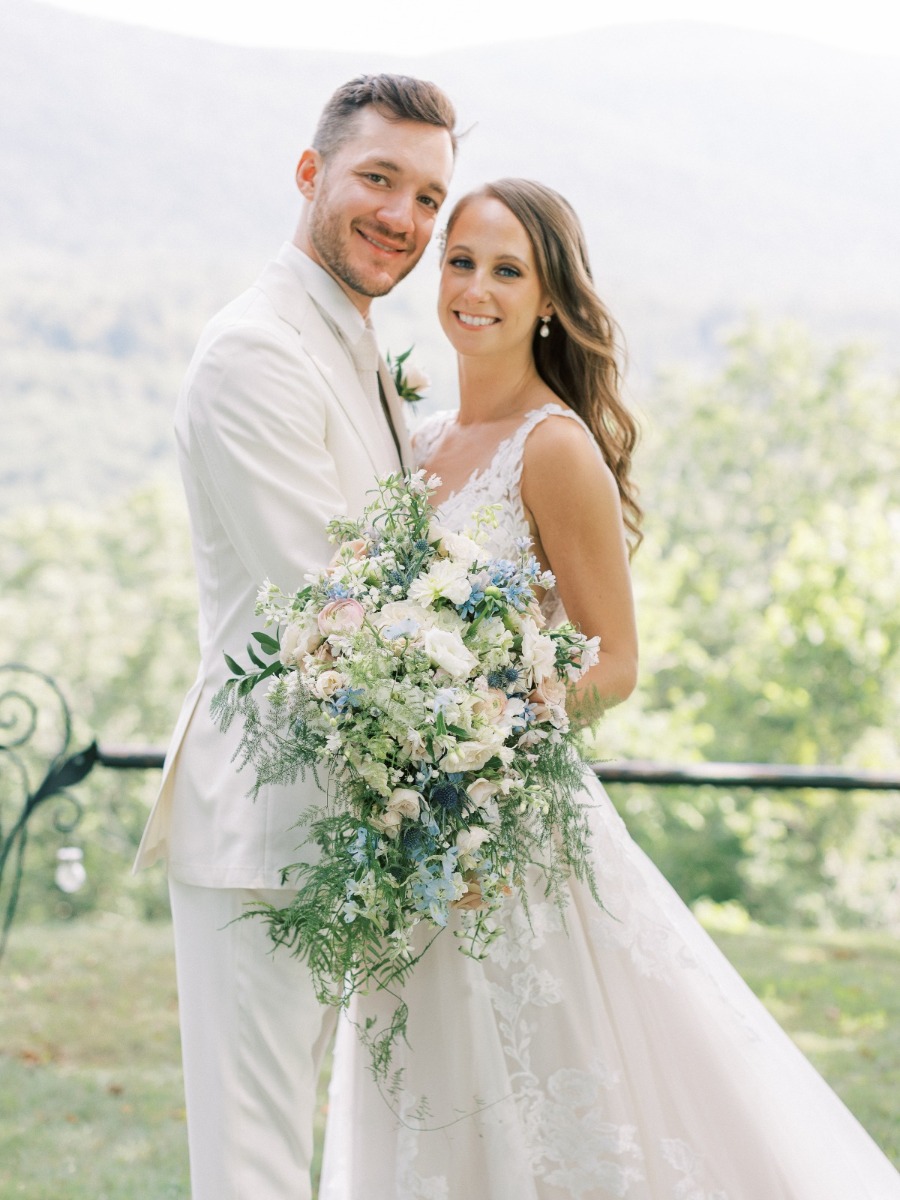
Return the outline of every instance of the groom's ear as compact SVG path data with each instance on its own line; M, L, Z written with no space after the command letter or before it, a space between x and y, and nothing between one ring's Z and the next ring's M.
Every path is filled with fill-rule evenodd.
M298 163L295 177L298 188L304 198L311 201L314 197L318 180L323 168L323 160L318 151L310 148L304 151Z

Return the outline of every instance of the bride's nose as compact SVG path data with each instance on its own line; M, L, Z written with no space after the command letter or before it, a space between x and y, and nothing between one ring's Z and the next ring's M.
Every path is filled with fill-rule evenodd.
M467 299L474 301L482 301L487 298L488 290L488 278L485 272L477 269L472 271L467 281L467 285L464 294Z

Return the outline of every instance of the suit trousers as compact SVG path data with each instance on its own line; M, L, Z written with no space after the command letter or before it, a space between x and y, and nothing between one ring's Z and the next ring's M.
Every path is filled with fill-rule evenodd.
M292 891L204 888L169 880L174 930L189 1143L192 1200L309 1200L317 1080L335 1027L336 1011L317 1003L307 968L282 947L274 948L262 918L237 920L255 900L285 906L292 900Z

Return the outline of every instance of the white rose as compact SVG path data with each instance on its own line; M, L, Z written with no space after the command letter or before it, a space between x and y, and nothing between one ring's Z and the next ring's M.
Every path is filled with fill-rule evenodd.
M410 588L409 598L413 602L428 606L443 598L455 605L464 604L471 594L471 586L468 580L466 566L450 559L443 559L434 562L427 572L415 579Z
M467 829L460 829L457 834L456 844L461 854L467 855L479 849L481 845L491 837L490 831L480 826L473 826Z
M280 638L280 651L279 655L281 663L286 667L290 667L296 665L296 652L300 634L300 627L292 622L283 631Z
M498 753L498 745L474 739L469 741L459 742L446 753L440 763L441 769L448 773L475 771L482 769L493 756Z
M476 657L468 650L458 633L440 629L429 629L424 632L422 642L424 651L434 666L442 668L453 678L467 678L478 665Z
M379 832L391 839L397 839L402 822L402 815L396 810L388 808L380 814L373 814L368 818L369 824Z
M482 552L481 547L473 539L462 533L458 533L443 526L437 521L432 521L429 527L428 536L429 543L437 543L439 553L452 559L468 567L477 562Z
M565 707L567 695L565 683L557 678L546 678L531 694L529 699L533 706L536 720L540 722L549 722L558 728L566 728L568 724Z
M525 666L532 673L535 683L539 684L546 677L555 674L555 647L552 639L541 633L532 619L526 617L522 627L522 658Z
M421 393L431 387L431 381L428 375L420 368L408 362L404 369L403 380L405 385L408 390Z
M497 784L484 778L478 778L471 784L467 785L466 791L473 804L478 807L484 807L492 797L496 795L499 789Z
M298 622L293 622L287 625L281 635L280 644L280 659L283 665L288 666L297 665L305 655L314 652L323 641L323 637L314 618L307 618Z
M405 788L394 788L388 801L387 809L398 813L403 817L414 819L419 816L421 804L421 795L413 789Z
M317 676L313 684L313 691L319 697L326 700L331 698L337 690L346 685L346 678L339 672L332 669L327 669Z

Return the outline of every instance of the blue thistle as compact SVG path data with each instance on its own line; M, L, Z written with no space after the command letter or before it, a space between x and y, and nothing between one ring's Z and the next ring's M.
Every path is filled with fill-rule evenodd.
M462 793L456 783L446 780L439 783L430 790L430 801L449 815L459 812L462 806Z

